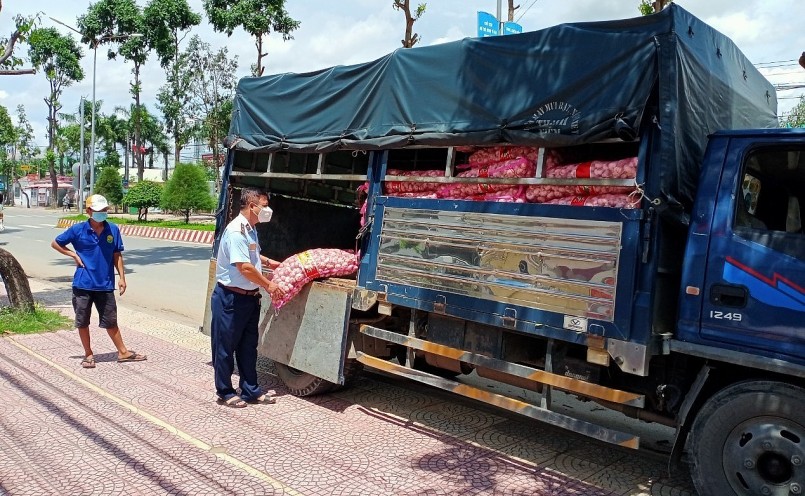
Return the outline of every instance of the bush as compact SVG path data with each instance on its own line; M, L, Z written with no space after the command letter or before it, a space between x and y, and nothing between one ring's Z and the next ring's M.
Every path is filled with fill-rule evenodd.
M162 192L162 186L158 183L151 181L142 181L134 184L124 196L123 200L126 205L132 206L138 209L138 220L147 220L148 209L159 206Z
M101 170L94 188L96 193L103 195L107 199L110 204L119 205L123 199L124 195L122 185L122 179L116 168L110 167L104 167Z
M192 164L178 164L168 181L163 192L161 205L163 209L178 211L184 215L186 224L188 223L190 214L193 210L210 210L215 208L215 199L210 195L207 183L206 173L203 168Z

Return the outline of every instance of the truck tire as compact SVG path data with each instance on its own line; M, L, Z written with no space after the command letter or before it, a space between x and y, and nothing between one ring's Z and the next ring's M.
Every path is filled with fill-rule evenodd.
M277 375L292 395L302 397L326 393L334 389L336 384L280 363L275 362Z
M777 495L802 494L805 486L805 390L794 385L771 381L750 381L734 384L720 391L707 401L697 415L690 434L690 447L693 463L691 472L694 483L701 496L750 495Z

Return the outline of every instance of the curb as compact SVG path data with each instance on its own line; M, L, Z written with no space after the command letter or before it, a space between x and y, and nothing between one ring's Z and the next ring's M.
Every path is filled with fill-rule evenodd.
M122 235L129 236L169 240L211 245L214 239L214 232L210 231L201 231L186 229L127 225L116 224ZM56 228L66 228L83 221L64 219L58 219Z

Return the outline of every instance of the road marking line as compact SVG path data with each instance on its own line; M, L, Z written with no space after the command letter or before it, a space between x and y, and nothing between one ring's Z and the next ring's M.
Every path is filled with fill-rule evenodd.
M131 403L76 375L72 372L24 345L12 337L8 340L20 349L44 363L54 368L72 380L131 411L148 421L164 429L196 447L213 454L228 463L245 472L266 482L276 489L282 490L284 494L292 496L303 496L303 494L284 484L257 468L231 455L220 452L214 447L184 431L135 406Z
M42 227L38 225L32 225L20 224L19 227L26 227L36 229L42 229Z

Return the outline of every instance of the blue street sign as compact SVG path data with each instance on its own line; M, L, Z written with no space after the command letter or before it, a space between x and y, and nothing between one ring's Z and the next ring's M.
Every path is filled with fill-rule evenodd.
M505 22L503 27L504 35L519 34L523 32L522 26L514 22Z
M0 181L0 190L4 190L6 189L4 181Z
M495 16L487 12L477 11L477 36L480 37L497 36L499 33L499 22Z

